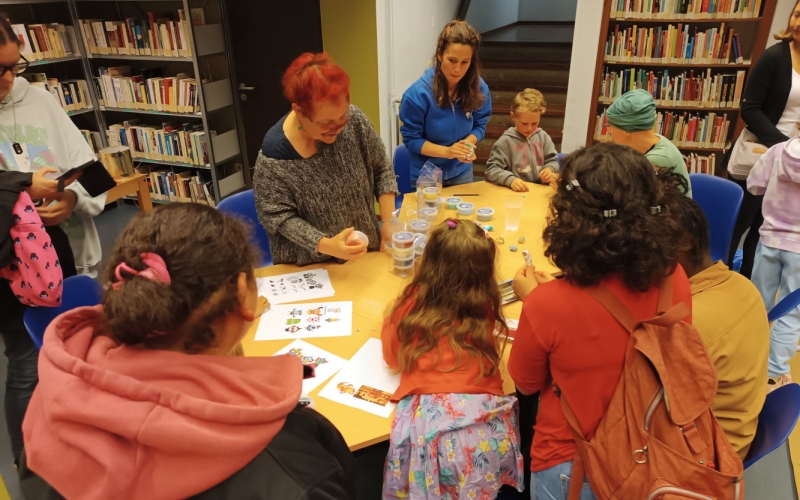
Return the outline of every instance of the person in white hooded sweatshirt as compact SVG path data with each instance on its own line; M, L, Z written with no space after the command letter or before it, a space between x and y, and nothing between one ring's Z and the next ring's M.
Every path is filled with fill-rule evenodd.
M6 16L0 13L0 171L24 173L50 169L52 174L62 173L96 159L79 130L50 93L43 89L33 86L17 74L26 70L27 62L21 57L19 40L14 33ZM61 193L36 208L52 239L63 268L65 278L75 273L75 267L82 270L99 263L101 258L101 248L93 217L104 209L106 194L92 198L78 182L74 182ZM5 399L5 412L14 458L18 459L22 449L22 436L21 425L28 403L38 380L37 371L38 354L21 319L26 308L18 302L6 282L0 285L0 329L5 345L5 354L9 360ZM71 235L72 252L67 237L62 227ZM73 251L76 258L73 266Z

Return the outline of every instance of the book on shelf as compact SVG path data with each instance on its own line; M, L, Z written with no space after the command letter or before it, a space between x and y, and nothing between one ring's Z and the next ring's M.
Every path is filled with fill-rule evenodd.
M74 27L56 23L50 24L12 24L12 29L21 43L20 50L22 56L31 61L59 58L73 55L73 44L75 39Z
M55 78L48 78L46 73L23 73L19 74L28 81L33 86L39 87L50 92L63 109L67 112L93 108L89 92L89 88L85 80L64 80L60 81Z
M760 17L762 0L612 0L610 10L610 18L643 19L688 19L695 20L724 18L725 19L743 19Z
M93 153L97 154L103 147L102 145L100 133L95 131L80 129L82 135L89 145Z
M704 72L691 70L671 75L668 69L657 71L640 68L633 68L615 71L606 66L600 84L600 103L610 104L618 97L633 89L643 89L649 91L658 106L713 108L739 108L745 77L745 70L738 71L734 74L713 74L710 68Z
M744 62L738 36L731 27L726 33L725 23L721 23L720 27L701 31L687 23L680 23L665 26L647 27L639 27L635 25L623 29L617 23L607 39L604 49L604 61L610 63L702 64L740 64Z
M705 155L693 153L683 155L686 165L688 173L700 173L714 175L716 163L716 155L713 153L709 155Z
M199 166L209 165L209 153L208 138L200 123L189 124L163 123L161 127L141 124L140 119L131 119L119 124L110 125L106 133L109 146L126 146L130 148L132 157L158 161L167 161ZM211 136L215 135L214 131L210 131Z
M145 70L140 75L132 75L131 66L120 66L118 67L102 67L98 69L99 76L94 78L94 87L98 101L107 108L118 108L180 113L196 113L200 111L199 94L196 80L185 73L180 73L173 77L160 77L161 71Z
M176 172L164 167L136 166L137 172L145 174L151 198L155 200L181 202L189 202L205 204L214 207L215 203L212 195L213 191L212 183L202 178L200 172L194 174L188 171Z
M179 9L176 14L167 12L161 13L148 12L148 19L138 19L131 17L121 20L83 19L78 21L87 53L104 55L111 54L147 56L182 57L192 57L190 36L192 32L183 10Z
M724 149L726 145L730 122L726 113L720 114L712 112L705 113L687 112L658 112L653 131L663 136L679 147L705 148ZM610 141L611 138L605 114L607 110L603 110L601 114L597 115L595 124L594 139L600 141Z
M191 8L190 11L190 15L193 25L196 26L205 25L204 9L200 8Z

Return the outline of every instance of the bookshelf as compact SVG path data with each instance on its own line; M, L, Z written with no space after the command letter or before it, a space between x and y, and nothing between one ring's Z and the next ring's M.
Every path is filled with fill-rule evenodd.
M617 96L639 87L650 91L656 101L658 117L655 130L673 141L691 165L703 165L701 172L719 174L722 157L744 127L740 112L741 96L752 65L765 49L778 0L604 0L592 94L591 116L586 144L611 141L604 127L604 112Z
M238 112L233 100L232 67L223 24L223 0L10 0L2 6L13 24L61 23L72 50L71 54L57 53L58 57L28 57L31 66L23 75L38 73L59 81L82 80L87 84L75 94L86 98L81 108L62 105L96 150L115 145L129 145L137 172L147 174L152 197L156 202L197 201L215 205L222 199L250 185L249 170L243 164Z

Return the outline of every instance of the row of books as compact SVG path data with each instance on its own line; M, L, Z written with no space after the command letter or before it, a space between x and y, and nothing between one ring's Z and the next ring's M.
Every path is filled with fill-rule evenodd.
M612 71L606 66L600 89L600 103L611 104L614 99L631 90L638 89L645 89L652 95L657 105L711 108L739 108L745 79L745 71L738 71L734 74L711 74L711 69L707 69L705 74L692 70L683 72L675 76L670 76L668 70L654 71L634 68L617 71Z
M148 78L146 74L132 75L130 66L99 68L100 76L94 78L95 89L99 103L107 108L135 109L181 113L197 113L200 109L199 96L197 81L186 74L180 73L174 77L154 77ZM149 70L144 72L150 74Z
M161 127L146 125L142 125L139 119L131 119L119 124L110 125L106 133L109 146L126 146L130 148L132 157L153 160L167 161L204 166L209 164L209 148L208 139L201 123L183 124L163 123ZM212 130L211 135L215 135Z
M56 23L51 24L11 24L12 29L21 42L20 51L23 56L30 61L58 58L74 55L71 40L75 40L74 27Z
M656 18L675 19L707 19L730 18L753 18L760 17L762 0L613 0L610 9L610 17L615 18L648 19Z
M670 24L665 27L656 27L642 28L635 25L624 29L617 24L607 40L604 53L606 62L668 63L685 64L717 64L736 63L740 64L744 62L738 35L731 28L725 36L725 22L718 28L712 28L706 31L698 31L697 26L692 27L687 24L680 23L676 25Z
M95 131L80 129L82 135L89 145L93 153L97 154L103 147L102 145L100 133Z
M725 148L730 124L727 114L719 115L712 112L706 114L692 113L658 112L653 131L662 135L679 147L713 148L718 149ZM605 109L597 118L594 136L595 140L604 141L611 141L605 114Z
M197 174L188 171L177 172L164 168L154 168L139 166L136 170L147 175L147 181L151 198L155 200L182 202L189 202L205 204L214 207L213 186L211 181L206 182Z
M122 21L113 21L97 19L82 19L78 21L87 53L92 54L113 54L174 57L191 57L191 29L182 9L177 12L178 19L174 20L175 15L171 13L160 13L148 12L148 20L129 17Z
M715 171L715 154L705 155L699 155L695 153L691 153L687 155L683 155L686 165L688 173L700 173L714 175Z
M89 88L86 81L81 79L77 80L64 80L60 81L55 78L48 78L45 73L23 73L19 75L27 79L31 85L42 88L50 92L66 112L93 108L89 93Z

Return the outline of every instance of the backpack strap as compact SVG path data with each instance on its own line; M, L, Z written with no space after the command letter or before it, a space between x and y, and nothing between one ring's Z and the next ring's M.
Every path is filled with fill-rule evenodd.
M614 295L603 286L597 286L582 288L582 290L593 298L609 312L629 333L633 333L639 322L631 313L627 307Z
M568 496L568 500L580 500L582 488L585 476L585 470L583 460L581 455L577 448L573 460ZM560 399L562 410L566 418L569 427L576 441L585 441L580 424L569 406L563 394L556 385L554 388Z
M673 307L673 276L670 275L662 278L659 289L658 303L657 310L658 314L661 314L669 310Z

